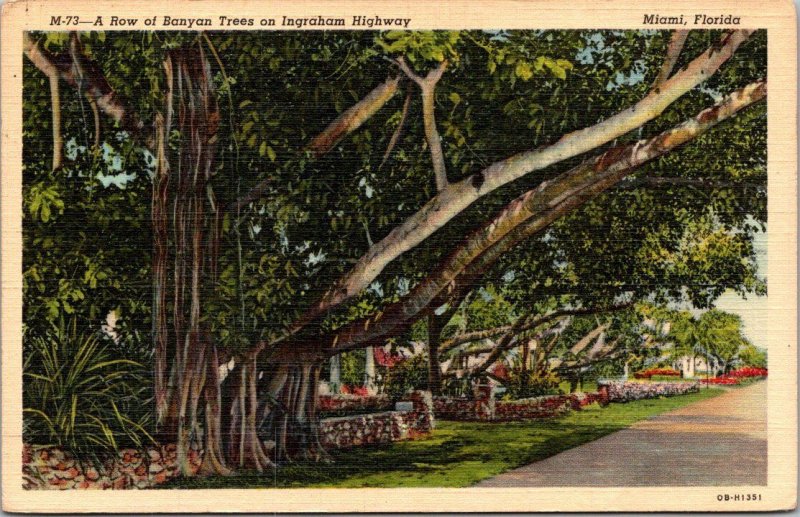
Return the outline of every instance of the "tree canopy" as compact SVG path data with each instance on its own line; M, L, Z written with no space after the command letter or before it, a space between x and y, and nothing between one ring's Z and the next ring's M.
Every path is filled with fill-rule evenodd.
M113 309L119 321L115 332L139 359L154 362L159 425L168 412L167 376L190 379L183 404L216 414L226 385L247 400L237 436L256 435L254 412L276 427L282 411L298 410L291 425L312 426L316 415L291 387L295 375L312 401L321 363L331 355L386 342L427 318L432 362L440 341L464 332L514 325L560 310L600 310L637 301L687 303L707 309L727 289L746 295L767 291L756 267L753 238L766 224L766 104L766 31L694 31L677 39L670 31L498 31L146 32L34 33L26 35L24 81L24 306L26 331L39 335L64 314L97 327ZM209 469L225 471L224 462L261 468L270 461L257 444L245 455L221 451ZM298 444L277 444L277 459L313 449L313 438ZM235 365L227 379L215 379L214 366L230 361ZM463 302L471 315L458 326L451 322ZM716 319L709 332L725 332L734 324ZM256 400L285 400L281 410ZM185 439L197 439L191 424Z

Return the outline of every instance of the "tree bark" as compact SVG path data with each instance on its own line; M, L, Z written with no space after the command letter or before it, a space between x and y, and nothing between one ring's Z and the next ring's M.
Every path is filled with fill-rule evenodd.
M53 171L57 170L62 166L63 145L63 141L61 129L61 108L59 86L59 78L57 74L53 74L48 77L49 81L51 96L52 122L53 147L52 168Z
M522 332L536 327L553 319L565 316L588 315L622 310L631 307L634 303L625 303L604 307L589 307L570 309L559 309L549 314L537 317L523 316L521 322L516 322L511 325L506 325L489 329L476 331L467 332L456 336L443 342L440 349L442 353L449 351L461 345L468 343L482 340L488 338L495 338L514 330L517 332Z
M86 58L81 50L80 43L76 36L72 38L70 45L74 45L77 51L72 54L79 57L78 61L73 61L72 57L63 58L59 56L55 56L40 47L31 37L29 33L23 32L23 49L25 54L33 64L48 76L56 72L65 82L93 97L99 109L118 123L135 137L140 138L144 137L146 145L152 148L153 144L152 137L143 134L144 124L135 112L128 107L115 93L108 83L98 65ZM81 74L83 85L80 84L81 79L77 76L76 71Z
M201 47L177 49L169 52L164 62L166 82L164 114L156 117L156 143L157 165L153 186L152 216L154 244L153 251L153 310L154 382L158 435L163 440L177 443L177 462L183 475L194 475L198 466L194 457L205 443L206 456L202 465L202 472L230 473L222 453L221 402L217 350L202 327L203 296L208 275L213 273L216 249L213 242L218 218L214 203L210 201L208 184L214 167L216 134L219 120L209 65ZM171 131L175 112L176 128L182 137L176 156L170 156L166 140ZM172 295L169 301L167 293L171 288ZM170 168L170 160L178 165ZM205 422L201 432L201 416Z
M444 190L448 184L444 155L441 146L441 138L436 127L435 116L435 89L438 82L441 78L448 64L447 60L442 61L437 67L429 72L425 78L420 77L409 68L402 57L395 60L403 72L420 87L422 100L423 114L423 122L426 139L431 155L437 192Z
M439 349L441 338L441 333L446 322L442 323L442 318L437 316L432 310L428 316L428 379L427 386L432 395L436 396L441 394L442 384L441 368L439 354Z
M675 30L672 33L663 65L652 86L653 89L659 88L669 77L679 57L689 33L689 30Z
M399 77L389 79L374 89L359 102L345 111L335 120L328 125L325 130L313 139L308 148L317 158L328 152L345 136L358 128L390 100L396 92L399 84Z

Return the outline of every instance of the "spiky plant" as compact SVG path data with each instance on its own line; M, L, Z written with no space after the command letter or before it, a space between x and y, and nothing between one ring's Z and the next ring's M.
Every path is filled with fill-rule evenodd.
M26 442L38 445L57 445L70 449L76 454L93 456L129 445L140 446L153 440L148 431L152 420L150 409L150 381L145 369L140 363L115 355L112 341L103 341L99 333L77 333L77 325L75 321L66 325L62 322L45 335L30 338L30 347L24 363L23 399L24 403L24 438Z

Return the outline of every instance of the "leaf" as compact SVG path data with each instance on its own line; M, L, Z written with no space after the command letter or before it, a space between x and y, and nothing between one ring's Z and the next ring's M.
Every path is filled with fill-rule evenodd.
M530 64L524 61L519 61L516 66L515 70L515 74L519 77L525 81L529 80L533 75Z
M455 105L458 105L461 101L460 95L459 94L455 92L451 92L449 96L450 101Z
M556 59L556 64L560 67L565 69L566 70L571 70L573 69L573 65L570 61L563 59L558 59L557 61Z

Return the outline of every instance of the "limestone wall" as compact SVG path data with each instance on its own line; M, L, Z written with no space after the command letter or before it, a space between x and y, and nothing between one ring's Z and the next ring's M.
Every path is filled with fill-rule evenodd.
M151 446L142 450L132 449L122 449L115 455L100 461L78 461L72 454L58 447L35 448L25 444L23 451L23 489L112 489L147 488L164 482L179 475L175 444L160 446ZM406 398L406 402L399 405L408 409L325 419L320 420L320 436L322 444L327 448L342 448L412 439L428 435L434 426L433 405L429 392L412 392ZM195 449L190 452L190 460L195 472L199 469L203 452Z

